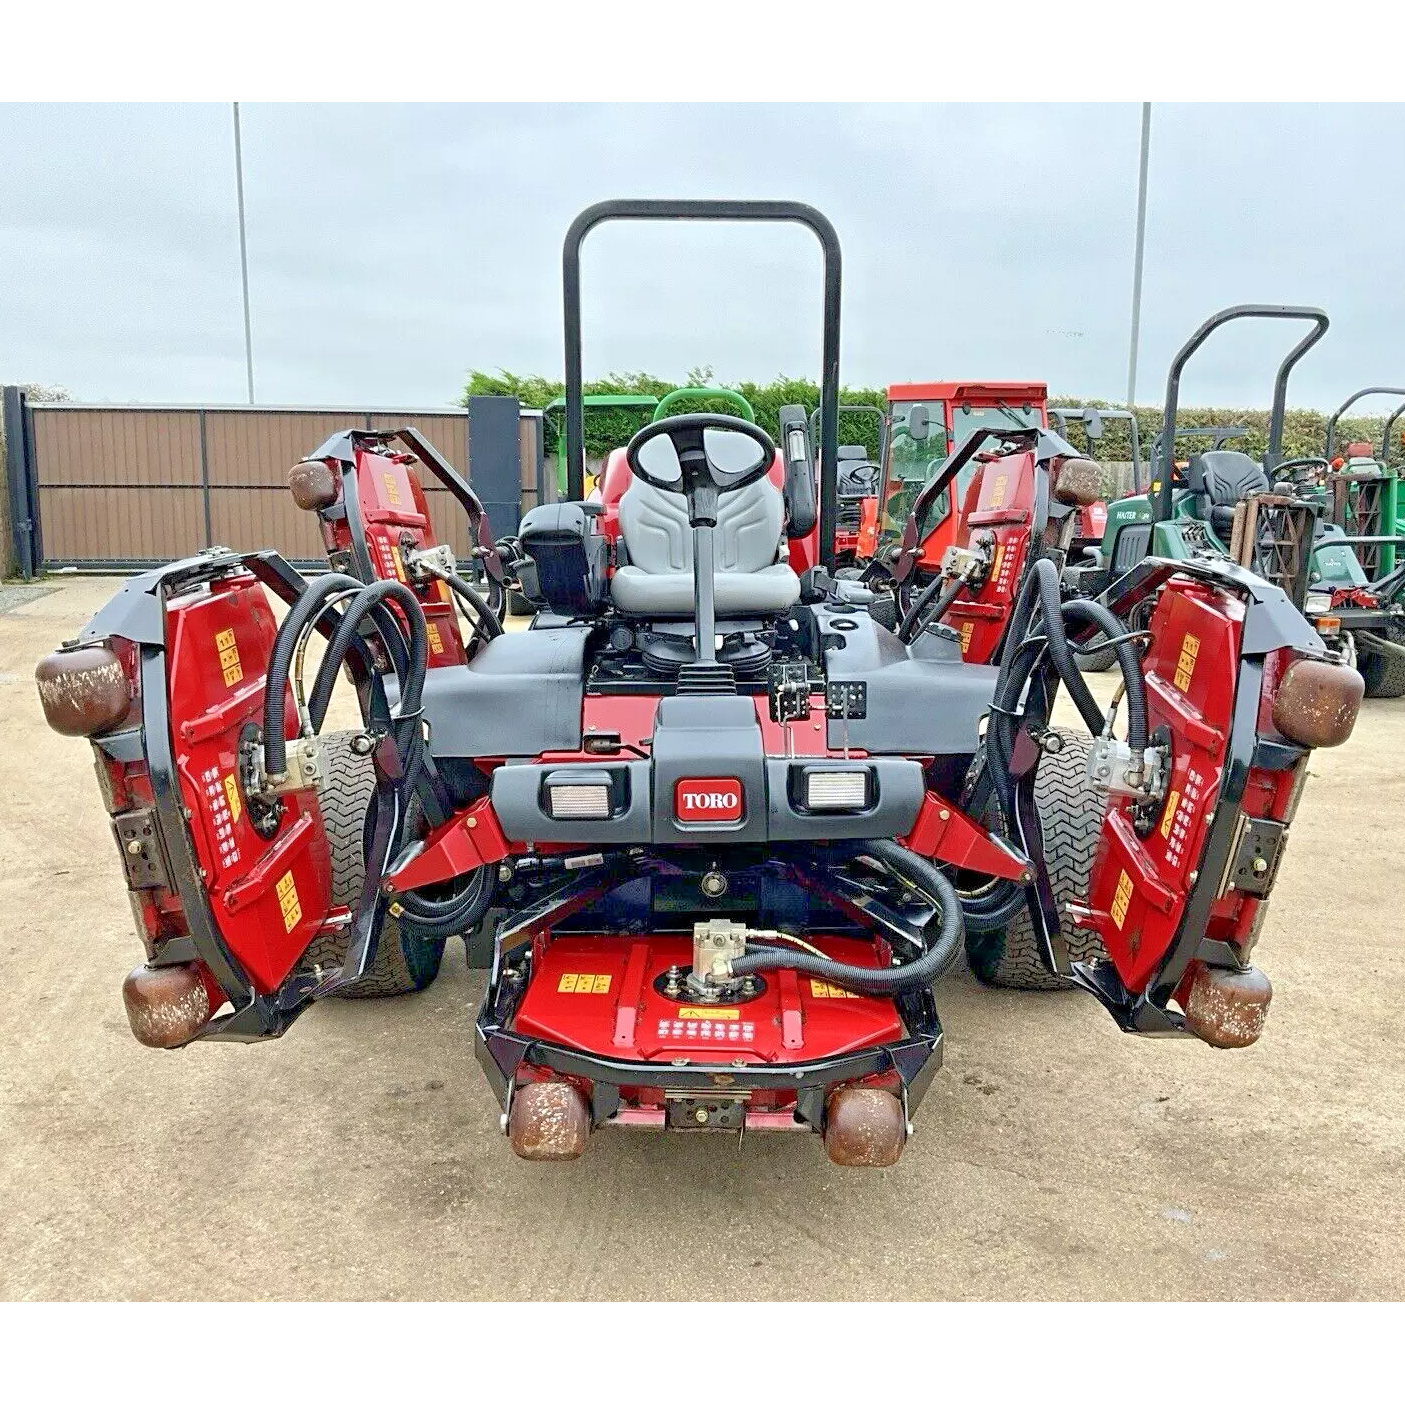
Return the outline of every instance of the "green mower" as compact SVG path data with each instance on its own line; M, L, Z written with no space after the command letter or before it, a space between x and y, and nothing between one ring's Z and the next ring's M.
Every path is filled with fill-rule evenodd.
M1363 673L1368 696L1389 697L1405 695L1405 567L1370 581L1355 548L1396 545L1378 532L1348 534L1344 522L1332 520L1324 487L1329 468L1324 458L1282 458L1287 382L1292 369L1328 329L1328 316L1317 308L1270 305L1237 305L1211 315L1176 355L1168 376L1162 431L1153 445L1150 489L1111 503L1097 564L1073 565L1065 571L1064 586L1072 595L1097 596L1148 557L1182 561L1197 558L1229 559L1281 587L1333 652ZM1219 447L1191 455L1183 469L1174 460L1180 376L1190 358L1219 326L1244 318L1307 321L1313 325L1281 362L1275 380L1267 450L1261 463L1241 451ZM1103 649L1089 654L1089 666L1097 665ZM1146 621L1132 617L1128 627L1140 630ZM1202 436L1226 427L1191 431Z

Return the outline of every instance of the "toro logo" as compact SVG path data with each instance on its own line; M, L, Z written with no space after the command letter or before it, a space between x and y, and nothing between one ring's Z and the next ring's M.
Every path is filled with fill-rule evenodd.
M740 781L734 778L685 778L676 783L674 795L674 817L681 824L720 824L739 821L743 815L743 790Z

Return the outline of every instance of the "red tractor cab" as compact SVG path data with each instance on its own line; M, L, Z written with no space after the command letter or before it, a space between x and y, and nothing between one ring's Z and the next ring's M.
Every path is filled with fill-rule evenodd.
M1047 385L1033 382L927 382L894 384L889 387L889 430L881 494L863 505L856 552L859 561L869 561L896 545L918 495L976 429L1048 428ZM956 500L964 494L976 470L971 466L929 510L928 532L922 547L932 557L926 564L936 570L947 547L955 541L958 523Z

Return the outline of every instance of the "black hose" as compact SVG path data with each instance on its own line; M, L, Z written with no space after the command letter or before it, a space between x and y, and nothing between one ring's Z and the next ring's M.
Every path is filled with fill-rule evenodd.
M1141 660L1134 640L1129 637L1126 624L1104 605L1094 600L1076 599L1065 603L1062 609L1064 617L1090 622L1099 627L1111 642L1124 680L1128 722L1128 743L1134 754L1144 750L1148 740L1148 715L1145 682L1141 669Z
M439 578L473 609L475 617L474 631L485 643L503 633L503 627L490 605L471 584L455 573L449 572Z
M960 899L966 932L984 934L1003 929L1026 904L1025 888L1009 879L1000 879L993 884L989 892L973 897L965 896Z
M396 618L383 602L377 602L369 613L385 646L402 692L409 673L409 656L407 640ZM325 653L317 672L307 706L308 717L315 734L321 732L331 695L350 647L339 657L334 657L331 648Z
M408 662L394 722L396 746L401 759L400 787L408 793L416 778L424 744L419 714L427 668L428 646L427 626L418 599L408 587L395 580L379 580L369 585L347 606L318 675L314 700L323 716L344 657L358 635L361 621L368 615L393 636L404 632L394 614L386 608L391 600L400 606L408 626Z
M399 680L402 700L410 680L414 650L413 635L407 641L404 628L385 602L385 595L395 593L375 589L383 585L397 586L401 591L406 589L394 581L375 583L364 588L348 605L322 659L308 703L308 714L314 731L320 731L336 683L347 653L359 636L361 622L368 614L384 642Z
M302 634L328 605L330 597L348 590L362 591L365 583L344 573L329 573L310 585L293 605L278 630L271 653L266 677L263 726L266 770L270 775L282 775L286 769L286 746L284 712L290 665Z
M485 865L471 872L466 890L445 899L432 898L423 893L409 892L400 895L396 900L403 913L402 924L410 934L430 938L462 934L478 924L489 909L495 889L495 865Z
M1063 619L1063 603L1058 572L1051 559L1042 558L1034 564L1033 575L1039 594L1041 612L1048 650L1056 671L1069 690L1069 694L1093 737L1101 734L1105 720L1103 711L1086 684L1067 640Z
M747 954L732 962L732 974L739 976L777 969L795 970L860 993L891 995L930 987L952 964L962 948L963 927L962 906L953 884L932 863L892 840L878 839L855 845L855 851L872 857L919 892L940 910L940 927L937 935L919 959L896 967L872 968L851 965L797 950L772 948Z
M929 618L923 621L923 613L929 603L942 585L944 577L938 575L923 589L899 623L896 632L898 637L905 642L910 642L919 631L917 627L920 623L924 630L942 619L965 583L961 578L954 578L938 600Z

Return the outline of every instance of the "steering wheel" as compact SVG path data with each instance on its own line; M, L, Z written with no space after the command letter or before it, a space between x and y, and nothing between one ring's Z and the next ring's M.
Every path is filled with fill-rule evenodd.
M691 526L715 526L719 496L743 488L766 476L775 461L776 445L763 428L740 418L718 414L702 413L675 416L646 425L633 436L626 448L626 460L633 475L653 487L686 496Z
M1304 487L1316 486L1318 473L1302 473L1304 469L1318 470L1324 475L1331 469L1326 460L1319 457L1303 457L1284 461L1275 466L1271 475L1272 483L1277 484L1291 481L1295 486Z

